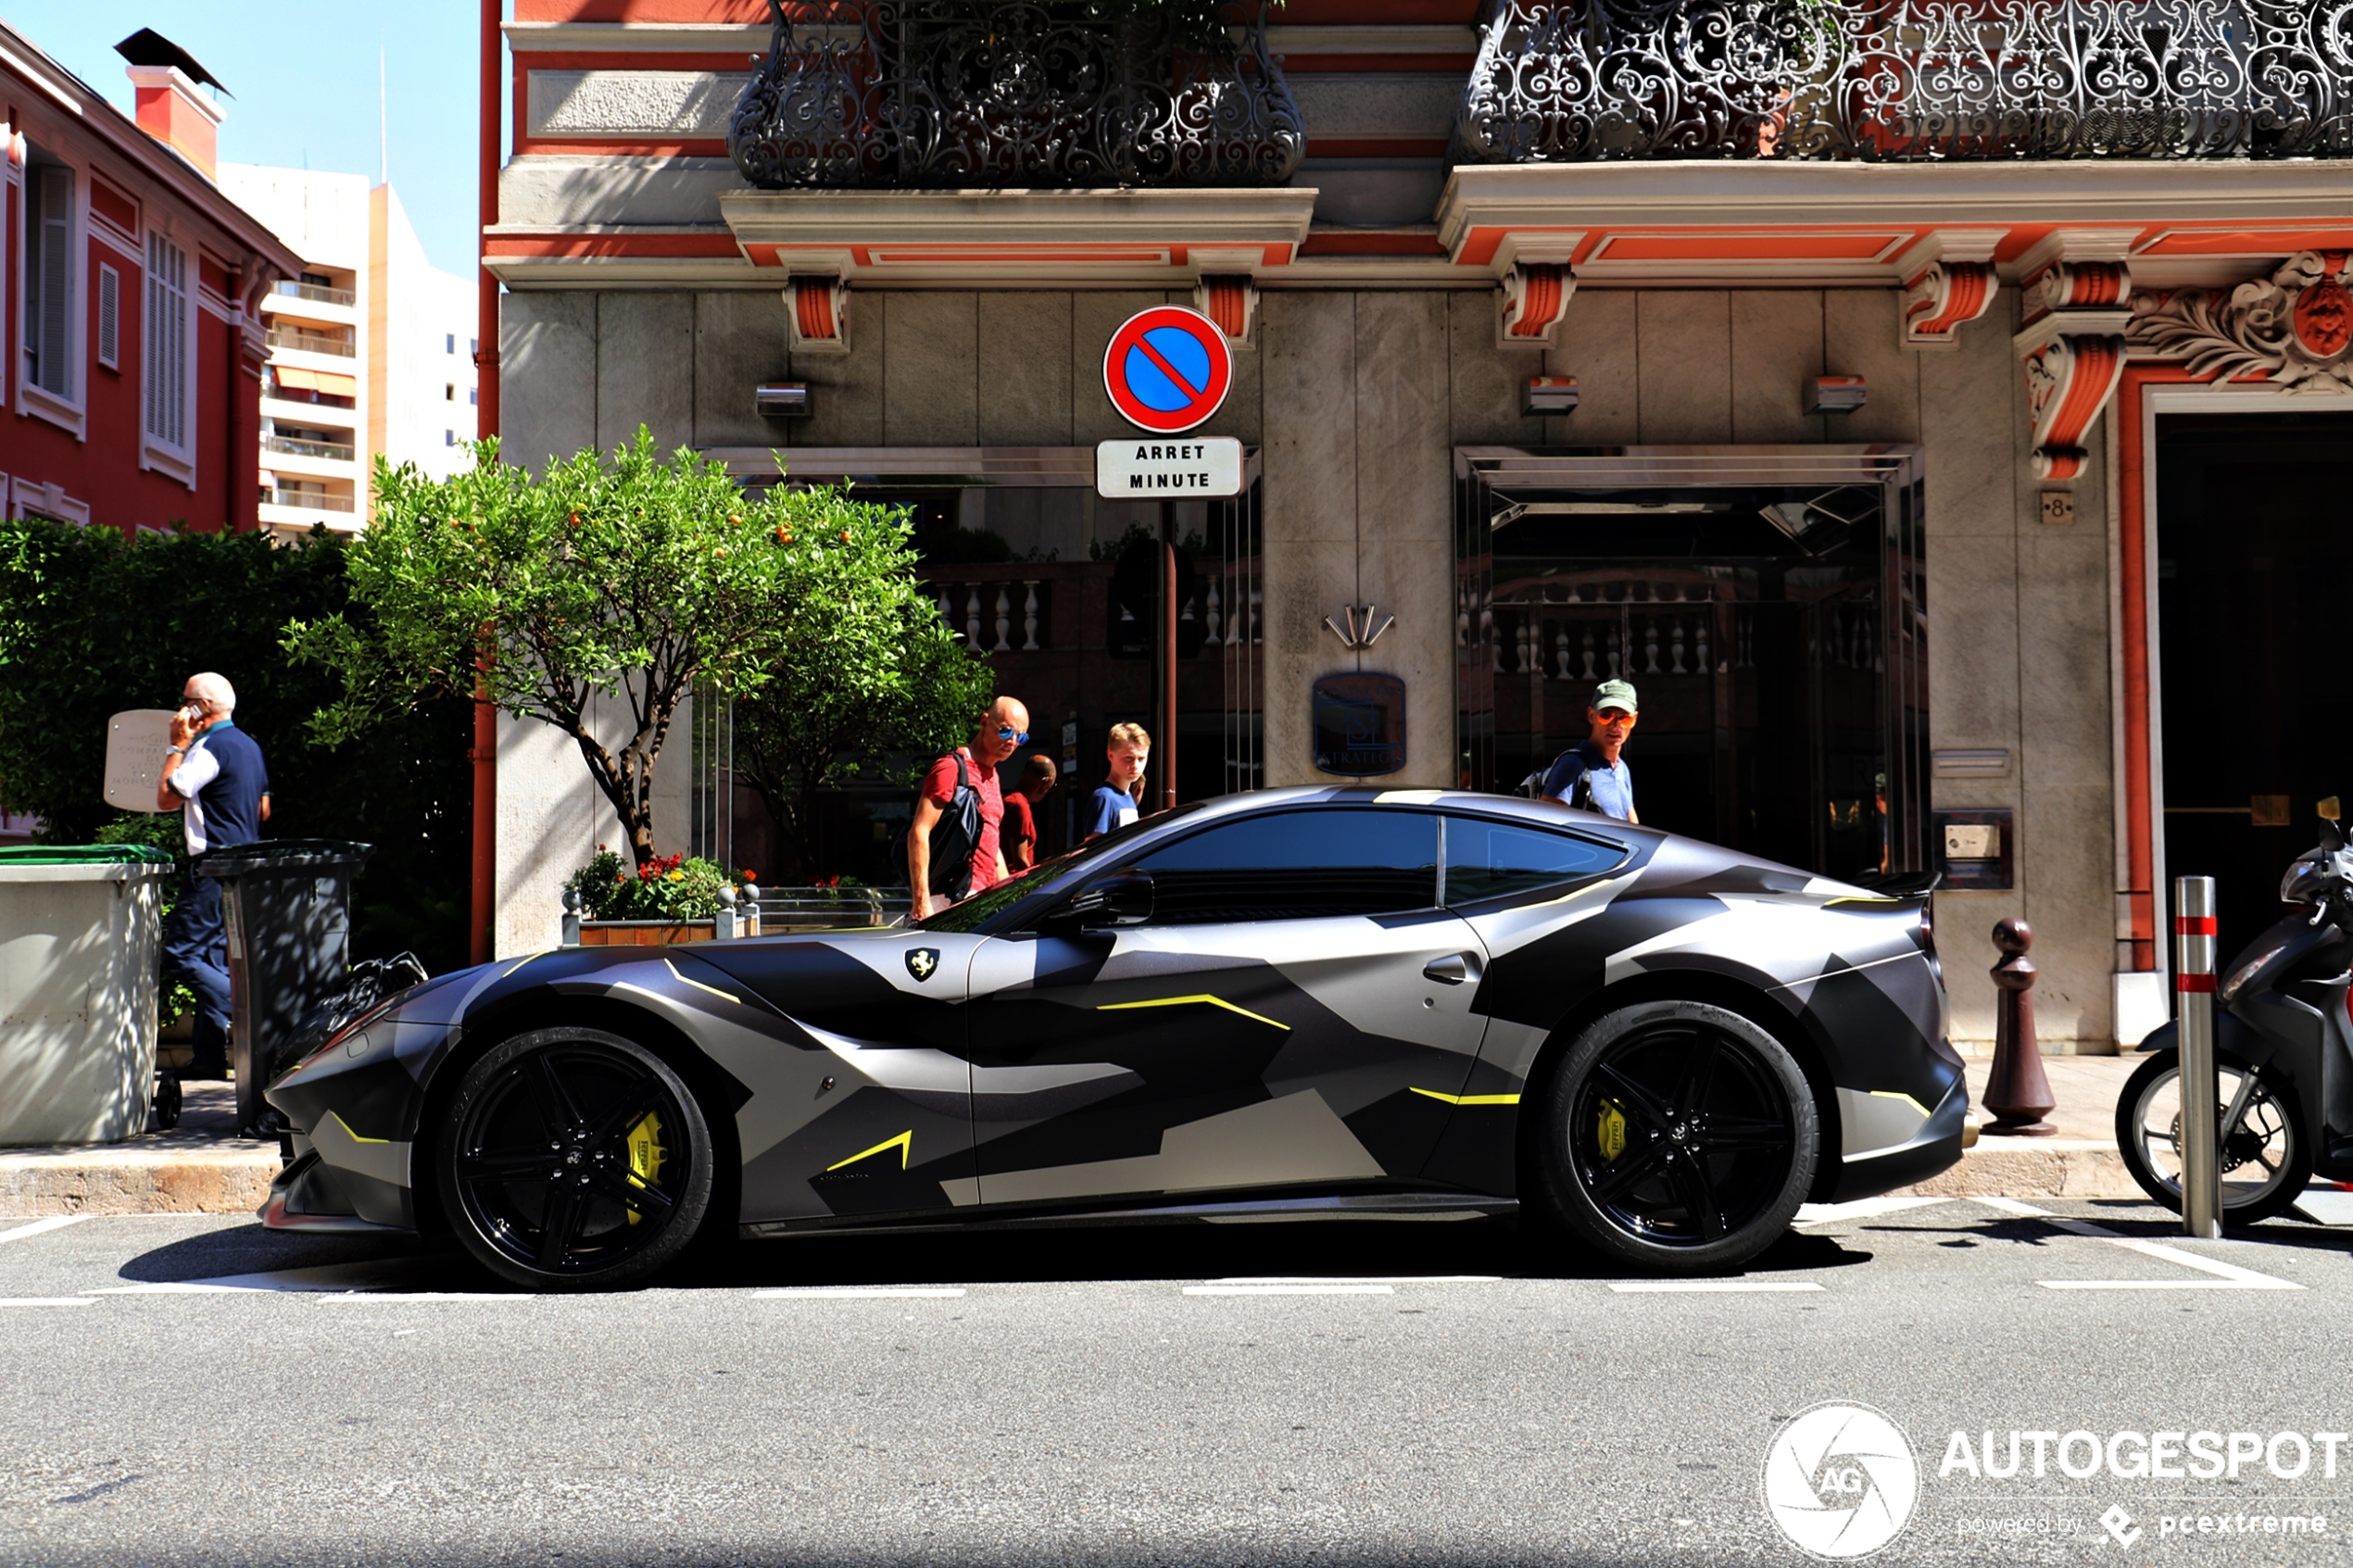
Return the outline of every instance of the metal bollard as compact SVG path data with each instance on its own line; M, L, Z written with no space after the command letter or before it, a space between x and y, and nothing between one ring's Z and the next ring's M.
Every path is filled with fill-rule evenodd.
M723 885L718 892L718 906L714 918L713 940L727 941L737 937L737 892L732 885Z
M2203 876L2185 876L2174 881L2181 1145L2183 1230L2186 1236L2212 1238L2221 1236L2219 1152L2219 1090L2214 1051L2213 997L2216 986L2217 935L2214 879Z
M2046 1120L2056 1102L2041 1061L2031 993L2038 974L2035 966L2026 956L2034 939L2030 925L2024 920L2004 919L1993 928L1993 940L2001 956L1990 972L1997 991L1996 1043L1982 1105L1994 1117L1980 1131L1994 1135L2048 1136L2058 1130Z
M562 910L560 931L560 946L566 948L578 947L581 944L582 897L578 890L567 888L562 895Z

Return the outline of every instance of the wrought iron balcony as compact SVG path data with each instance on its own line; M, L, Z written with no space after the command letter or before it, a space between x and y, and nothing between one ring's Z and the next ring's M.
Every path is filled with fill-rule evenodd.
M1305 153L1305 125L1266 41L1260 0L1235 0L1235 25L1204 44L1173 34L1164 10L1112 0L772 0L772 48L733 112L728 145L736 166L753 185L767 188L913 188L1282 185Z
M1719 158L1902 161L2097 158L2353 157L2353 0L1496 0L1457 119L1455 157L1461 162L1510 163Z

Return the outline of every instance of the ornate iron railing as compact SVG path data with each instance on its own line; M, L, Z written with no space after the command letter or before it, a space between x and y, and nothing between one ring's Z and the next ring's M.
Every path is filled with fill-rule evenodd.
M774 24L771 51L736 104L728 142L736 164L751 184L767 188L1281 185L1305 151L1305 125L1265 40L1263 10L1255 0L1238 0L1238 24L1211 46L1190 47L1171 34L1163 10L1088 0L769 0Z
M1885 160L2353 157L2353 0L1496 0L1457 119L1456 160L1492 163L1730 157Z

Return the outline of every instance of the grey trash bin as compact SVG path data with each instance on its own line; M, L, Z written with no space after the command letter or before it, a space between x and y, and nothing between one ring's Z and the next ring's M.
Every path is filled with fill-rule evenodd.
M233 1054L239 1128L248 1135L265 1135L263 1093L271 1080L291 1064L283 1058L302 1019L317 1002L344 985L348 965L351 880L373 852L371 845L322 839L262 840L213 851L197 861L197 873L221 882L232 989Z
M111 1143L145 1131L155 1085L160 906L173 860L161 851L136 846L0 847L0 1145Z

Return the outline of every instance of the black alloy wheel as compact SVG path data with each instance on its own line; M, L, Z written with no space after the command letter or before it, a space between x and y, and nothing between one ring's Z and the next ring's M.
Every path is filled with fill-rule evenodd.
M545 1290L608 1288L640 1281L674 1259L692 1240L709 1209L713 1183L712 1143L700 1106L675 1072L656 1054L619 1035L583 1028L557 1028L525 1034L494 1047L468 1070L451 1104L436 1156L445 1212L462 1245L478 1261L509 1281Z
M1637 1004L1600 1018L1579 1035L1549 1084L1544 1107L1543 1175L1552 1210L1571 1234L1617 1260L1665 1273L1701 1273L1736 1271L1783 1234L1811 1185L1818 1154L1819 1119L1803 1073L1783 1045L1755 1022L1722 1008L1686 1000Z

